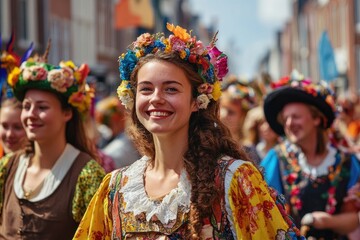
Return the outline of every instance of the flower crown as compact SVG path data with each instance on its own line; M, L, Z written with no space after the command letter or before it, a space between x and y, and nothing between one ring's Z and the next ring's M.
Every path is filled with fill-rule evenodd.
M277 82L272 82L271 85L272 89L276 89L282 87L287 86L301 90L302 90L309 94L315 96L313 97L319 96L323 98L328 105L332 108L334 112L336 112L335 103L335 93L325 81L320 81L319 83L315 83L313 82L309 79L307 79L301 74L296 70L293 70L290 76L286 76L282 78Z
M241 82L237 80L233 80L233 81L228 82L224 87L223 91L226 91L229 95L230 99L235 100L241 100L241 104L243 109L245 110L249 110L251 108L255 107L256 103L255 98L255 94L254 89L246 84Z
M78 68L72 61L60 62L59 66L51 65L33 58L31 58L19 67L14 67L8 76L8 83L13 89L16 98L22 101L25 95L26 89L35 89L46 90L58 93L65 97L69 104L78 109L80 113L85 114L90 108L91 102L94 95L93 90L88 87L85 80L90 70L87 64L83 64Z
M109 96L97 102L96 107L96 119L98 123L102 124L109 125L115 115L118 115L123 116L124 114L124 107L116 96Z
M195 36L191 36L186 29L167 23L167 28L172 34L167 39L163 33L157 33L152 35L148 33L143 34L138 37L136 41L131 44L131 49L129 49L119 57L119 67L121 83L117 90L118 96L122 103L126 108L131 109L134 103L134 96L130 82L130 76L140 58L152 53L160 51L167 53L177 53L181 59L195 65L204 83L198 87L198 92L197 103L199 109L206 109L211 99L217 101L221 94L221 89L220 80L228 73L227 56L217 49L215 45L216 39L216 34L208 47L205 47L201 41L197 41Z

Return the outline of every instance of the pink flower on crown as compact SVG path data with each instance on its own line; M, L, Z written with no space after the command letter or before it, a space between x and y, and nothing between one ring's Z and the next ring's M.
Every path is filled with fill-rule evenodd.
M196 41L193 48L191 48L191 53L198 55L203 55L205 53L206 49L201 41L199 40L200 41Z
M67 87L67 88L73 85L74 81L74 79L73 70L71 68L67 67L63 67L62 69L63 71L63 75L65 82L65 87Z
M218 50L216 46L214 46L208 49L210 57L213 59L215 59L221 55L222 53L222 52Z
M147 33L143 33L145 34L140 35L134 43L134 47L141 48L141 47L150 45L154 40L154 38L151 34Z
M46 80L47 76L47 72L43 67L39 66L31 66L23 69L23 80L27 80L25 81L32 80Z
M217 61L215 65L217 70L217 75L219 79L222 79L228 72L228 70L227 57L223 57L221 58Z
M50 71L48 75L48 81L51 83L51 87L56 90L63 93L67 91L66 81L65 78L63 69L54 69Z
M172 50L175 51L180 51L186 48L186 46L184 42L179 38L172 35L170 35L169 38L170 42L172 46Z
M198 92L202 94L203 93L207 94L211 94L213 91L213 86L211 84L207 83L205 83L201 84L198 88Z

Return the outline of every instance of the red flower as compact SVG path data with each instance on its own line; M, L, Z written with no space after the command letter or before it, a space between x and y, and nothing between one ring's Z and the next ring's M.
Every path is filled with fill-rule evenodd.
M330 195L334 195L336 191L336 188L333 186L331 186L328 191L329 196Z
M298 174L295 172L292 173L291 172L288 176L286 180L289 184L293 184L298 177Z
M194 54L190 54L189 58L189 62L192 63L196 63L196 58L198 57Z

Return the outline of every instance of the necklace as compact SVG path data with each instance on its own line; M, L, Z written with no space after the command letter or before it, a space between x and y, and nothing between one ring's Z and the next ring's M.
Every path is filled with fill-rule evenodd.
M39 193L43 185L43 180L39 185L32 189L26 188L24 183L22 187L24 194L24 199L28 200L31 199L31 198Z
M284 161L286 166L283 173L283 181L285 184L285 190L289 193L290 203L293 209L297 212L302 209L302 201L300 195L302 187L303 189L308 183L308 181L315 186L324 183L325 181L329 181L330 185L327 191L321 196L327 199L325 210L327 213L332 214L335 212L337 203L336 196L336 190L341 180L346 174L346 168L343 168L342 164L345 159L346 158L338 153L334 156L338 159L337 163L333 166L329 167L329 172L326 178L313 178L308 174L307 174L302 171L298 161L299 151L290 147L286 147L286 144L281 144L280 150L282 155L282 161Z

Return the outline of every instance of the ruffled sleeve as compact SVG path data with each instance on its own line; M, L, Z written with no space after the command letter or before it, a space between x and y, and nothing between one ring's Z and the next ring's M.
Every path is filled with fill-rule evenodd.
M80 222L87 208L90 201L97 190L105 174L103 169L95 160L91 160L84 167L79 175L75 190L74 197L72 201L72 211L73 217L76 222Z
M233 233L236 239L301 239L299 231L287 215L282 207L276 199L276 192L269 189L262 176L258 170L250 163L239 160L230 165L225 177L225 193L227 194L226 203L226 208Z
M112 223L111 217L109 214L109 185L111 177L111 172L104 177L104 178L99 188L93 197L77 230L73 239L76 240L86 239L89 240L104 240L111 239Z

